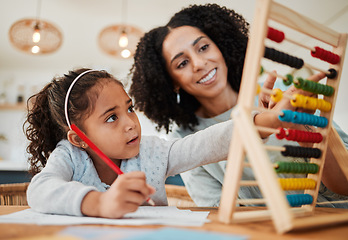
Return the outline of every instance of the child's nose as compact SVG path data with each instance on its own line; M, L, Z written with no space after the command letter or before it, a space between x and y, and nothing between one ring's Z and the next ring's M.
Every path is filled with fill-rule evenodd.
M134 129L136 126L136 120L132 117L130 116L126 116L125 121L125 130L128 131Z

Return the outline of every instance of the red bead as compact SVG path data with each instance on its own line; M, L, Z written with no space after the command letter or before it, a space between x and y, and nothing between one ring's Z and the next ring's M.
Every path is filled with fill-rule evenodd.
M285 130L282 128L280 127L276 130L278 130L278 134L277 132L276 135L277 139L281 140L285 138L286 134Z

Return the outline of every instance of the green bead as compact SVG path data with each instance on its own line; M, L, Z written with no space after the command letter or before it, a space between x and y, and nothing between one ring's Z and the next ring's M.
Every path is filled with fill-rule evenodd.
M333 95L334 91L334 88L330 86L326 85L325 88L325 94L323 95L328 96L329 96Z
M294 82L295 87L298 88L302 88L304 80L303 78L298 77L296 82Z
M287 162L276 162L277 167L275 169L276 172L279 173L310 173L314 174L318 172L319 171L319 167L317 164L311 163L305 163Z
M264 69L262 65L260 69L260 74L261 76L264 72Z
M291 74L287 74L286 76L287 80L283 80L284 85L288 86L292 84L293 80L293 76Z

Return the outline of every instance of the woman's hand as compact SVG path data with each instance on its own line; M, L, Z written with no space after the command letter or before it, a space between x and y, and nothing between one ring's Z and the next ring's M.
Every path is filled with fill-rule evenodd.
M155 189L151 186L146 183L146 178L145 173L138 171L134 172L126 173L118 176L117 178L111 186L106 192L91 192L87 194L82 203L81 208L82 213L89 216L96 216L110 218L119 218L123 216L127 213L136 211L140 205L146 201L151 194L155 193Z

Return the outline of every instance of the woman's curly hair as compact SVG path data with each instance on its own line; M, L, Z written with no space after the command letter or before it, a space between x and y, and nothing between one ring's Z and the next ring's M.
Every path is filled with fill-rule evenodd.
M201 104L194 97L180 88L181 101L179 105L176 101L176 95L173 82L166 69L165 61L162 54L162 45L165 38L170 32L170 30L181 26L192 26L197 28L208 36L218 47L224 58L228 68L228 82L235 91L239 92L240 85L244 61L248 38L249 25L244 18L233 10L228 9L215 4L208 4L204 5L192 5L175 14L170 20L167 25L153 29L144 35L138 44L134 59L134 63L131 69L132 81L129 93L135 99L135 108L143 112L146 116L157 124L157 130L164 128L168 133L171 129L171 124L175 122L178 126L191 129L198 124L198 122L195 112Z
M56 77L49 83L38 93L29 98L27 104L28 111L26 119L23 125L23 129L26 136L30 143L26 149L29 154L28 161L30 165L30 172L33 176L40 171L46 165L48 157L55 148L59 141L67 138L68 125L65 118L64 107L66 94L71 84L76 77L89 69L80 69L70 72L62 77ZM75 83L74 87L70 92L68 104L69 110L69 118L70 122L75 124L81 129L81 120L86 118L93 111L95 102L98 95L97 89L89 90L97 84L103 84L103 82L98 82L100 78L107 79L114 78L105 71L93 71L84 75Z

